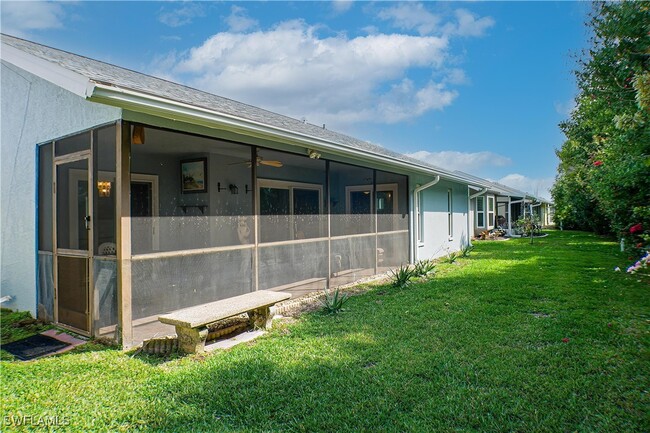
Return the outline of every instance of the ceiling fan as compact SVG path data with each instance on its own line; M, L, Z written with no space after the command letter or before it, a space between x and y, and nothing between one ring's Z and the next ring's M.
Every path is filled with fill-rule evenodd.
M281 161L273 160L264 160L262 157L258 156L256 162L256 166L265 165L277 168L283 167L283 163ZM247 165L250 169L252 165L251 160L247 160L249 161L245 161L228 164L230 165L247 164Z

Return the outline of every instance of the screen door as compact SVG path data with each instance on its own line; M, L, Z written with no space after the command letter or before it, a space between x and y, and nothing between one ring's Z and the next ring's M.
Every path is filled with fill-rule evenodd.
M91 198L89 194L89 154L81 152L78 156L56 162L55 202L56 206L56 236L57 318L58 322L86 333L90 332L89 266L90 248L92 237L91 210Z

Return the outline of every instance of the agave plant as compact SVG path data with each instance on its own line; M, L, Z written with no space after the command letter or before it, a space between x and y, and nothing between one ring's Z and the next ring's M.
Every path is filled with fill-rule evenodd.
M327 314L335 314L341 312L345 303L349 300L349 294L343 293L337 288L333 293L326 289L324 293L325 295L321 302L323 306L323 311Z
M416 263L413 269L414 277L425 277L431 274L435 271L435 262L429 259L424 259L426 260L421 260Z
M474 246L469 244L467 244L462 247L460 251L460 256L464 258L468 257L470 253L474 248Z
M416 276L414 270L407 265L403 265L398 268L390 271L391 277L391 286L398 288L403 288L409 285L412 279Z
M441 262L452 264L460 257L460 253L456 252L448 251L446 255L441 258Z

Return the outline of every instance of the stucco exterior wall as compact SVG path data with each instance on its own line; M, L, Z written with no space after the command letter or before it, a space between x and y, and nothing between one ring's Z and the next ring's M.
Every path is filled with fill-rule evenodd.
M36 166L36 156L37 144L118 119L122 116L120 109L89 102L2 60L1 69L1 144L0 148L1 172L0 198L1 202L0 237L0 280L2 296L10 295L15 298L2 306L18 310L26 310L36 315L36 259L37 255L36 204L37 179Z
M440 182L422 192L423 232L423 242L417 245L417 259L423 259L439 257L450 251L457 251L468 242L468 185L442 180ZM453 237L448 237L447 202L447 192L451 188L453 199Z

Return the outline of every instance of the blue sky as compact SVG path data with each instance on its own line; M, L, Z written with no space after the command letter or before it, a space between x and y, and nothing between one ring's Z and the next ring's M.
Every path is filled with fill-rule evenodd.
M584 24L591 6L584 2L231 2L1 2L2 32L171 80L328 127L447 168L459 169L547 197L558 164L554 152L564 140L557 124L568 117L576 91L573 73L576 55L586 46L589 36Z

